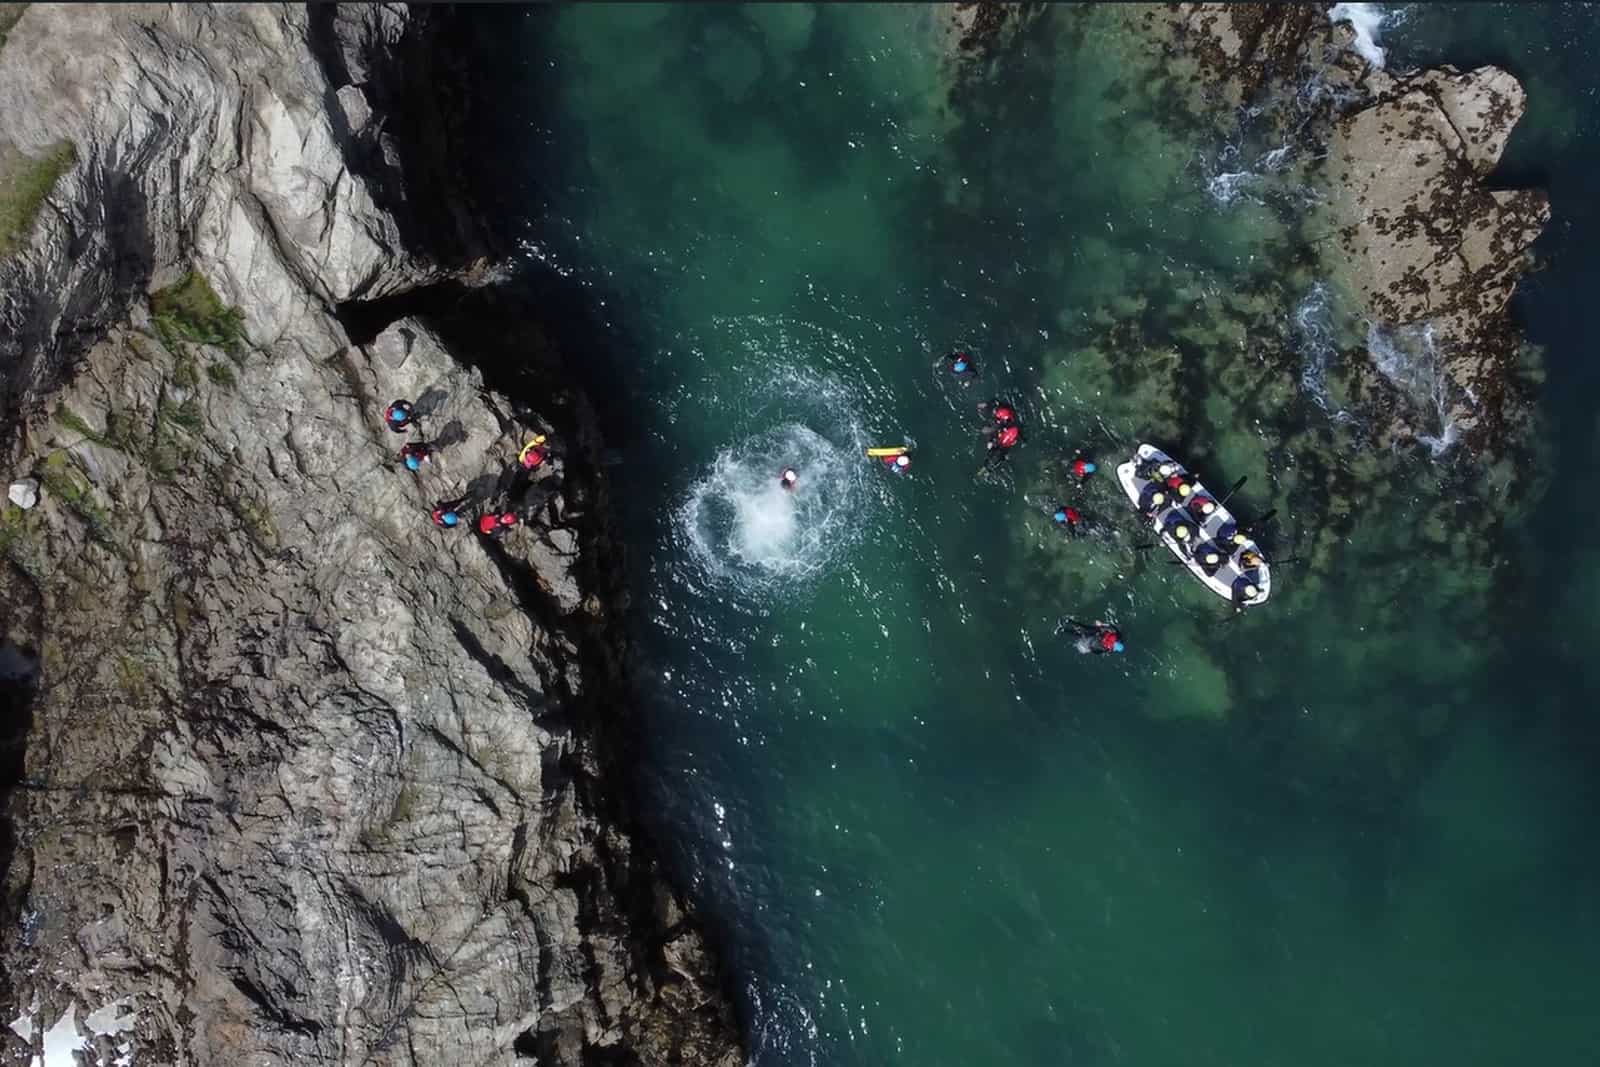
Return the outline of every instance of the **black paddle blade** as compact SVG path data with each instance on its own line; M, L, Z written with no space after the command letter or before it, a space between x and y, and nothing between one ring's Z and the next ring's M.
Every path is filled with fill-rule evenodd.
M1276 515L1279 509L1274 508L1254 519L1249 523L1248 528L1253 529L1268 521Z

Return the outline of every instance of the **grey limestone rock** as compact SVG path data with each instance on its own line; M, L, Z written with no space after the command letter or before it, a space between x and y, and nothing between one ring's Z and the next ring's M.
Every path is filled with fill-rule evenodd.
M0 57L0 138L31 151L65 137L78 151L22 249L0 266L3 476L43 482L39 506L7 510L0 531L0 647L29 670L7 672L5 738L21 761L3 813L14 840L0 905L1 1063L32 1063L50 1034L96 1064L740 1064L732 1013L692 916L636 843L606 733L626 711L614 593L590 577L613 569L602 519L603 490L581 461L596 437L582 410L521 416L419 321L403 318L356 344L334 314L342 302L406 292L441 272L403 247L395 224L348 162L343 134L380 123L356 83L334 87L310 47L307 9L257 6L33 7L22 16ZM533 493L548 506L500 543L429 522L429 503L472 485L486 501ZM337 10L331 25L345 70L375 78L411 16L401 6ZM400 441L378 414L396 396L417 402L425 432L450 427L449 444L415 476L394 463ZM183 325L145 294L176 282L220 296L214 334ZM564 435L572 451L528 476L510 473L520 443L535 431Z

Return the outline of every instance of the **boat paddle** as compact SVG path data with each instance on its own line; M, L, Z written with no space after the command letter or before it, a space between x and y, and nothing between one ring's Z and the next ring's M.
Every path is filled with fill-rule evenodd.
M1224 506L1229 499L1248 481L1248 475L1241 477L1232 487L1225 496L1218 501L1218 507Z

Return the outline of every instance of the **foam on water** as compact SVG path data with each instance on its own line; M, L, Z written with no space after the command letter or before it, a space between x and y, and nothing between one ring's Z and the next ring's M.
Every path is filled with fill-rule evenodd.
M751 598L763 599L785 589L799 588L824 571L843 548L853 542L863 490L859 452L853 440L838 444L796 421L756 435L720 451L707 474L693 484L679 515L679 528L692 556L705 575L715 583ZM795 489L785 490L778 479L785 467L794 467L799 477Z
M1369 326L1367 341L1369 354L1378 370L1422 410L1431 412L1438 427L1438 433L1419 433L1416 440L1428 447L1433 458L1441 457L1458 441L1460 429L1451 415L1457 391L1440 365L1434 329L1429 322L1390 331L1375 324Z
M1358 53L1375 67L1384 68L1386 52L1378 43L1379 32L1387 17L1380 5L1373 3L1338 3L1329 8L1328 15L1331 22L1348 21L1352 26L1356 34L1354 45Z

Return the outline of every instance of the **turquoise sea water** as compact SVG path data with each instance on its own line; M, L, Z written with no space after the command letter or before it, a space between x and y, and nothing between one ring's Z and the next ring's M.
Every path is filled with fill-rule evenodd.
M1306 368L1322 357L1294 324L1318 280L1304 265L1306 194L1259 163L1271 147L1164 124L1122 11L1053 9L952 96L947 42L930 10L905 7L673 7L640 5L484 15L485 61L504 63L510 88L508 199L525 217L532 282L593 324L584 363L613 435L623 528L632 553L650 820L725 943L758 1064L1490 1064L1593 1061L1600 1053L1594 1002L1600 929L1589 818L1595 807L1591 593L1600 589L1600 557L1572 525L1596 508L1524 497L1496 483L1517 516L1477 572L1456 574L1448 516L1488 505L1420 447L1371 459L1345 421L1337 361L1324 394L1271 362L1260 333L1227 323L1275 321ZM1584 72L1593 35L1582 12L1489 6L1413 11L1387 34L1394 61L1498 61L1527 78L1532 106L1506 173L1548 182L1558 215L1541 247L1553 261L1519 300L1549 377L1539 438L1569 481L1593 469L1599 423L1588 324L1569 315L1593 277L1595 221L1583 191L1600 132ZM1283 512L1268 536L1280 557L1318 545L1308 565L1283 567L1272 605L1237 622L1183 573L1143 555L1106 478L1083 501L1108 527L1102 540L1063 543L1041 513L1066 488L1052 463L1081 443L1109 458L1146 434L1196 457L1218 490L1248 474L1241 510ZM1030 435L1012 471L980 480L977 401L999 392L1021 405ZM1320 542L1303 494L1316 471L1383 508ZM1124 658L1080 656L1052 630L1063 614L1116 617L1131 645ZM976 352L984 380L963 391L931 368L953 346ZM898 479L859 457L864 444L914 442L912 473ZM775 484L786 464L802 475L792 497Z

